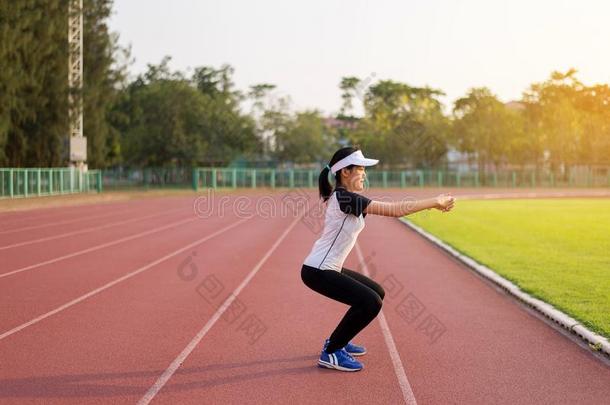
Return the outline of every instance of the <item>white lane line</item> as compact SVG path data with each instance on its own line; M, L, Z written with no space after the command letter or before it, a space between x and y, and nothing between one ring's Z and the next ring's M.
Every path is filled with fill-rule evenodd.
M66 220L55 222L47 223L8 230L0 231L0 235L19 232L48 227L52 226L63 225L81 221L87 221L87 220L103 218L112 216L117 215L117 216L126 213L132 212L135 210L124 210L124 211L105 213L107 214L93 215L85 217L78 217L74 219Z
M9 226L14 225L18 225L22 222L29 222L36 221L37 225L27 225L23 228L4 229L0 230L0 234L10 233L56 225L61 225L84 220L115 215L124 213L137 211L138 207L133 201L129 202L123 201L114 201L111 206L109 203L102 203L90 205L80 205L63 207L43 208L46 209L58 209L51 216L49 212L33 217L31 212L25 211L25 215L8 224ZM70 208L86 208L81 211L68 210ZM75 219L65 219L66 215L70 215ZM82 215L88 215L83 218ZM50 223L48 221L57 221Z
M188 218L176 222L126 237L110 242L105 243L98 245L62 256L11 271L6 273L0 274L0 279L6 277L23 272L27 271L46 265L54 263L88 253L125 242L170 228L189 222L197 221L200 218Z
M154 398L194 349L222 315L230 306L237 296L246 286L255 275L292 229L304 215L299 215L283 233L263 257L250 272L238 287L234 290L197 334L152 386L140 400L137 405L146 405Z
M109 223L99 226L87 228L52 236L16 243L10 245L0 246L0 251L28 245L62 238L81 234L96 231L103 229L109 228L114 226L126 224L156 217L161 216L180 211L185 211L184 207L163 212L153 214L141 217L118 221Z
M232 228L250 219L250 217L238 221L215 232L183 247L127 274L81 296L57 308L18 326L0 335L1 340L43 320L93 296L114 286L115 285L149 269L189 249L227 231Z
M382 309L378 315L378 318L385 342L389 352L402 394L406 404L413 405L417 404L414 394L407 377L391 332ZM356 241L356 250L359 262L362 266L364 274L368 277L370 276L366 262L358 243Z

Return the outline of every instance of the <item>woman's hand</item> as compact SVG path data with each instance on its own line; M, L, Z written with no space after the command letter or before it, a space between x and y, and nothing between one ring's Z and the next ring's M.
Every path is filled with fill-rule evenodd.
M384 216L399 217L412 214L423 210L435 208L444 212L450 211L453 207L455 198L449 195L442 194L437 197L428 198L419 200L414 200L411 198L399 201L393 202L377 201L373 200L364 210L367 214L382 215Z
M454 206L455 198L452 196L444 194L442 194L436 197L436 206L435 208L443 212L447 212L451 210Z

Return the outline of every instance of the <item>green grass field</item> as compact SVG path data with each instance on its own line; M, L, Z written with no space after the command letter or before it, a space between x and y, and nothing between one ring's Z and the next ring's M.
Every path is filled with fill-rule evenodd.
M549 303L580 321L589 328L610 338L610 199L530 199L524 200L458 200L453 210L447 214L434 210L421 212L408 217L412 222L438 237L458 250L490 268L516 284L524 291Z

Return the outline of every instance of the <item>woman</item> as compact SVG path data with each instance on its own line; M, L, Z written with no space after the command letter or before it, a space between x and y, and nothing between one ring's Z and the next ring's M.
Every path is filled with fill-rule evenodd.
M363 191L365 177L365 167L377 164L378 160L365 158L358 147L344 147L336 152L329 163L322 171L319 177L319 185L320 197L328 204L326 209L324 229L304 262L301 272L301 278L308 287L324 296L351 306L336 328L325 342L318 362L319 366L344 371L357 371L362 369L363 365L352 357L366 354L366 348L351 343L351 339L372 321L380 311L385 292L380 285L368 277L343 267L343 263L356 242L357 237L364 227L364 217L369 214L399 217L426 209L435 208L444 211L452 210L455 198L445 195L440 195L435 198L413 201L384 202L372 200L357 193ZM329 170L335 176L336 186L333 191L328 179Z

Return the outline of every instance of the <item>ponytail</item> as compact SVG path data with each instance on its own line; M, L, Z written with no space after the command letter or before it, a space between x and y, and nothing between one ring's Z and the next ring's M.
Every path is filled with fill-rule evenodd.
M331 194L333 190L332 186L329 181L329 176L330 168L327 164L322 170L319 176L319 191L320 197L325 203L329 199Z
M331 160L322 170L319 176L319 190L320 198L325 202L329 199L333 191L333 187L329 181L329 177L330 167L340 160L346 157L360 149L359 147L351 147L347 146L336 151ZM340 170L335 173L335 181L338 186L340 183ZM353 168L353 165L348 165L347 169Z

